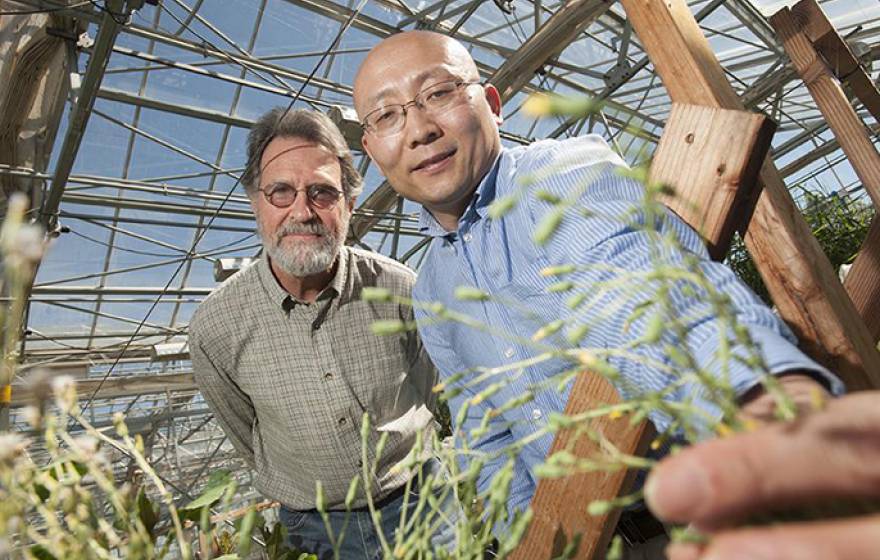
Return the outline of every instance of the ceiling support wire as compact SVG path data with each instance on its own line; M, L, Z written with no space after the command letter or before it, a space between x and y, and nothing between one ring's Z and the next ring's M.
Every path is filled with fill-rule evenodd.
M158 144L167 149L207 167L215 171L215 173L219 172L235 179L239 179L236 175L231 173L225 172L218 166L184 149L177 146L169 141L162 139L131 124L127 123L122 120L94 108L93 113L125 129L153 142Z
M285 97L302 101L313 107L323 107L330 106L325 102L321 102L311 97L294 93L294 90L288 87L280 87L251 81L230 75L217 72L161 57L150 55L127 47L115 46L113 52L139 59L158 63L173 68L235 84L245 85L250 88Z
M482 0L472 0L466 11L450 29L448 30L447 35L454 38L458 31L482 3ZM446 17L451 17L452 13Z
M184 25L185 28L205 43L210 45L225 56L228 62L242 67L241 79L245 78L248 70L268 84L274 81L275 84L287 90L293 90L290 84L273 72L268 73L274 80L269 79L254 68L252 62L260 62L250 53L253 49L253 41L245 50L204 17L192 11L190 7L180 0L171 0L176 4L189 13L197 20L228 44L242 56L243 60L228 55L195 30L188 24ZM160 8L179 23L183 24L182 20L163 3L159 3ZM255 31L259 29L259 24L265 7L265 3L259 8L255 27Z
M281 60L289 60L303 58L309 58L322 55L324 51L310 51L308 52L279 54L262 56L253 56L252 60L262 63L266 63ZM121 74L145 71L157 71L170 69L164 65L144 65L146 66L128 67L123 66L111 68L105 71L105 74ZM209 60L205 61L194 61L187 63L191 66L196 67L209 67L229 64L226 60ZM332 51L331 54L338 55L343 55L363 53L369 51L370 47L354 47L356 48L337 49Z
M249 53L254 49L265 12L267 0L261 0L257 12L246 49L241 49L232 41L227 38L216 29L215 32L229 42L233 47L242 52ZM223 129L222 135L215 162L216 167L220 167L227 149L227 145L232 127L226 124ZM232 101L228 112L231 116L237 112L243 88L239 85L234 92ZM207 234L207 227L203 233L204 218L200 215L196 221L196 227L192 241L194 245L199 237ZM193 263L190 259L183 269L179 286L183 288L186 284L192 268ZM174 327L180 311L181 305L176 303L173 307L169 325ZM213 174L210 178L207 190L209 192L216 192L218 174ZM199 15L195 16L204 24L213 30L213 26ZM241 77L245 76L245 70L241 69ZM186 5L178 0L174 0L180 5ZM207 200L204 205L207 207Z
M190 223L181 223L177 221L141 218L125 216L117 220L122 223L159 226L171 228L191 228L194 226ZM108 219L108 215L90 214L60 210L59 217L75 220L90 221L100 222ZM222 224L220 225L215 224L211 228L216 231L224 231L251 234L255 231L253 227L234 226Z

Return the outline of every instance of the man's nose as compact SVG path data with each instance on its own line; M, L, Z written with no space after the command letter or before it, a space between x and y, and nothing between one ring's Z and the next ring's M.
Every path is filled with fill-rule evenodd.
M314 217L314 212L308 201L308 197L305 191L298 191L292 204L289 208L288 214L293 221L299 223L304 223L309 221Z
M414 104L407 110L405 126L406 142L410 148L414 148L419 145L428 144L432 142L443 135L442 129L433 115L422 107Z

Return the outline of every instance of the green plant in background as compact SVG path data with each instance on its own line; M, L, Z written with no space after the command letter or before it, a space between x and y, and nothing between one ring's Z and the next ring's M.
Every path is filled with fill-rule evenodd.
M866 237L874 215L874 209L870 203L852 196L835 193L826 194L809 190L802 185L795 185L794 190L802 213L810 228L835 270L839 270L842 265L851 264ZM769 305L773 303L760 275L741 238L737 237L731 247L726 262L747 285Z
M743 362L758 372L767 369L746 329L738 325L727 295L718 291L704 275L696 258L686 257L679 266L665 264L661 255L680 248L676 239L659 231L664 213L660 198L671 193L660 185L646 184L641 219L619 216L650 239L653 269L623 272L627 283L579 283L577 274L585 268L574 264L547 268L543 274L557 279L550 289L566 295L571 320L555 320L514 341L533 350L532 358L495 367L464 370L434 389L447 399L467 388L476 395L443 424L460 427L469 408L487 400L527 368L561 360L567 368L485 413L481 426L468 433L452 429L418 445L396 468L418 470L420 453L426 447L444 463L447 472L438 476L417 474L408 484L407 503L397 531L381 540L386 559L437 558L481 559L490 554L503 558L515 549L531 520L531 512L507 511L515 456L533 440L569 429L600 444L594 457L577 457L568 449L552 454L535 470L538 477L551 478L586 472L627 469L648 471L656 461L627 454L614 447L594 425L597 418L628 418L634 426L653 413L669 418L669 428L657 436L652 448L750 429L751 425L740 417L735 393L727 378L732 363ZM288 548L282 523L269 528L253 507L233 523L228 511L237 488L230 472L215 472L200 497L182 505L147 462L139 436L130 437L121 416L116 418L114 436L94 428L81 416L70 380L57 379L41 391L45 401L28 412L36 437L29 441L19 434L0 435L0 555L15 558L237 558L258 557L276 560L316 560L314 556ZM554 413L537 433L491 455L475 450L472 445L504 411L531 401L542 391L563 391L586 370L613 383L625 399L572 416ZM10 385L17 357L14 353L20 326L7 324L23 303L22 284L42 254L42 234L21 234L25 204L19 202L19 215L8 215L2 234L7 289L14 295L4 313L4 369L0 384ZM871 221L871 209L804 191L804 214L835 265L851 261ZM679 341L686 339L688 327L702 316L676 316L669 301L674 292L706 302L720 326L713 372L706 371ZM530 195L550 205L534 236L537 245L549 241L564 221L591 211L578 205L580 190L563 199L538 191L527 180L515 194L496 200L488 212L498 219ZM586 347L581 343L587 331L597 326L583 320L586 310L600 306L615 307L635 303L627 323L638 335L626 348ZM382 289L364 289L364 299L379 301L397 300L427 310L436 321L454 321L511 340L511 334L435 303L400 300ZM362 472L351 484L346 504L376 483L376 466L388 436L385 432L374 451L367 448L372 419L366 414L362 422ZM614 364L623 359L674 374L674 382L657 392L627 384ZM589 114L599 108L593 101L541 96L532 102L532 110L569 115ZM113 454L134 459L144 476L142 485L115 480L111 466ZM599 515L642 499L640 490L613 500L583 504L584 515ZM760 294L767 294L750 271L743 248L735 246L729 259L733 269ZM797 412L769 374L762 381L777 401L777 417L793 419ZM496 458L506 459L485 492L476 491L476 479L483 465ZM453 526L457 539L454 551L435 549L430 537L442 526ZM684 387L694 387L719 413L712 416L692 400L669 398ZM416 328L412 322L386 321L373 324L376 334L391 334ZM480 301L498 297L463 285L455 292L458 299ZM39 444L47 449L49 462L37 464L28 450ZM461 517L448 518L443 505L449 498L462 505ZM85 432L73 438L65 428L73 419ZM381 527L380 512L367 500L375 526ZM316 509L325 513L322 488L318 483ZM493 527L507 526L506 536L498 543ZM675 539L700 539L697 534L675 531ZM630 173L644 182L647 172L638 167ZM667 360L656 360L646 349L660 350ZM608 552L611 559L620 554L620 541ZM49 399L54 399L57 413L47 412ZM254 537L263 542L261 547L251 547ZM504 305L519 306L521 302L503 301ZM333 535L337 545L346 535ZM575 553L574 542L564 556Z
M258 529L266 545L257 557L273 560L318 560L313 556L285 547L285 535L280 523L270 530L252 505L233 524L228 509L237 489L230 472L214 472L202 495L180 507L178 500L145 458L142 436L131 436L121 414L115 415L112 435L93 427L80 411L73 378L31 374L36 402L23 410L32 431L28 434L0 431L0 558L46 560L58 560L195 558L231 560L250 557L252 540ZM19 194L10 198L0 237L2 251L4 303L0 308L0 322L3 326L2 376L0 386L7 414L18 356L17 351L27 287L46 246L42 229L25 221L28 200ZM141 481L119 480L113 470L113 459L128 457L138 466ZM81 428L75 436L68 430L75 425Z

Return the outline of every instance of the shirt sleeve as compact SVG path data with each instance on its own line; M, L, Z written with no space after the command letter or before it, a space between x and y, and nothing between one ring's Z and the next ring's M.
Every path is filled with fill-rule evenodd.
M587 295L585 303L559 311L569 328L586 333L581 343L599 349L633 349L638 358L611 357L606 361L621 373L624 383L617 388L629 399L639 393L676 387L666 398L680 402L691 402L713 419L721 413L716 401L693 375L679 376L683 369L670 355L672 348L684 350L696 362L689 372L704 371L741 396L761 381L760 360L772 375L794 370L810 371L837 395L844 390L840 380L801 352L791 331L726 265L711 261L698 234L664 206L654 215L646 211L644 186L620 173L622 162L605 146L610 155L595 157L600 148L594 136L588 143L570 142L564 154L550 149L539 165L553 165L554 173L543 175L533 187L552 196L529 197L532 216L536 229L554 208L547 200L555 197L574 201L544 247L550 265L574 264L577 271L564 277ZM689 271L703 275L711 286L728 301L733 319L728 323L702 286L687 279L662 280L655 271ZM756 361L744 345L738 343L730 323L744 327L762 359ZM659 411L651 417L661 432L671 420ZM648 328L658 329L654 314L665 313L658 333L648 337ZM668 318L673 317L683 329L669 328ZM726 358L720 353L725 344L730 344L730 355ZM649 366L652 360L665 364L667 368ZM592 314L583 313L584 305L594 310Z
M255 409L249 397L237 385L223 368L217 365L215 361L204 349L197 338L191 334L189 339L194 378L206 402L232 444L239 454L252 469L256 468L253 445L253 427L256 417Z

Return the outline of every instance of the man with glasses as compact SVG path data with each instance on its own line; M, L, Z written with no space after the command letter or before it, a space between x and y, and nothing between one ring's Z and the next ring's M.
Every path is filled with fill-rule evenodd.
M449 37L423 30L392 35L370 50L354 81L354 102L364 130L362 145L398 193L423 205L420 229L433 240L420 270L413 298L420 302L442 302L444 310L470 317L489 328L475 328L468 322L439 320L426 305L415 310L421 337L442 378L532 360L532 364L474 384L457 383L458 393L449 399L453 418L467 408L457 433L478 435L469 443L468 458L482 454L486 461L476 485L485 494L515 445L523 445L515 455L508 509L525 510L538 484L534 469L548 454L553 436L543 433L549 416L564 409L569 392L546 389L548 380L572 367L570 361L537 359L542 351L526 342L532 339L549 348L569 348L573 339L581 348L625 350L647 334L648 316L630 321L641 297L627 297L645 287L629 281L659 265L678 268L692 256L718 290L729 295L738 320L760 346L766 365L797 402L807 402L816 391L842 391L840 381L797 350L790 330L723 265L711 262L697 234L672 214L663 218L659 233L676 237L683 248L652 255L649 235L631 224L645 223L642 186L617 172L626 164L595 134L561 141L545 140L514 148L502 148L498 127L502 123L500 94L491 84L480 84L477 67L465 47ZM716 355L721 323L706 299L676 289L666 295L680 317L694 317L684 338L661 328L657 344L638 347L641 360L630 359L622 352L608 358L627 386L643 392L675 388L666 395L670 401L685 402L716 417L721 413L696 380L684 382L663 346L687 347L701 369L721 377ZM734 358L726 378L743 405L744 415L772 418L773 400L761 387L759 371ZM542 247L533 242L541 220L555 208L552 202L574 195L576 201ZM543 272L561 264L575 267L567 278L580 286L591 305L572 305L567 292L552 289L558 279ZM493 216L489 209L494 200L519 200L506 214ZM669 418L656 410L651 417L660 432L669 427ZM477 287L466 299L456 297L457 286ZM737 355L743 350L731 339L731 351Z
M253 471L254 486L264 495L282 504L280 515L294 547L332 559L335 540L339 558L372 559L383 556L383 541L392 543L405 501L411 508L418 497L404 495L410 478L441 472L439 462L432 456L429 443L435 426L433 387L437 375L414 331L384 337L374 336L369 327L376 320L412 320L412 310L393 302L364 302L360 296L365 287L380 287L408 299L414 280L414 272L394 260L344 245L355 200L361 189L361 180L342 135L329 118L318 112L277 108L260 117L248 136L248 163L242 181L251 203L264 250L263 258L223 283L199 306L190 323L189 336L195 378L207 402L232 444ZM366 467L362 462L362 415L371 417ZM316 483L320 481L330 522L329 534L317 506ZM454 533L443 524L433 541L447 547ZM422 468L400 468L412 454L420 454ZM381 513L381 523L375 528L368 501ZM388 438L380 457L374 456L380 435ZM354 478L361 478L356 495L348 492ZM370 470L368 489L361 474L364 468ZM426 443L423 449L415 449L417 438Z

